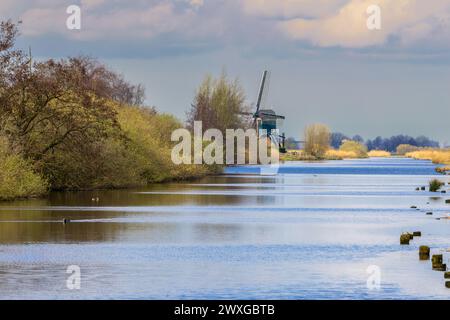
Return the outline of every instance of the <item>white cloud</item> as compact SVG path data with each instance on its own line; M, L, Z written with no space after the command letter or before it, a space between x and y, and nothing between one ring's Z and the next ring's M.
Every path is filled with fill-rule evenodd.
M200 7L204 5L204 0L189 0L190 5L194 7Z
M82 31L68 31L65 26L67 5L73 4L74 0L35 0L32 5L29 0L0 0L0 17L4 19L13 16L23 20L22 34L26 36L43 37L51 33L57 33L66 38L84 40L111 39L117 42L126 41L131 38L147 40L170 33L175 35L180 39L205 43L212 41L220 42L225 46L234 43L251 45L263 41L283 39L286 43L306 42L318 47L339 46L349 48L357 48L386 45L391 38L397 39L399 44L407 47L428 43L439 46L448 46L450 38L450 0L251 0L228 0L224 1L186 0L155 0L139 1L117 0L81 0L82 16ZM380 31L371 31L366 28L367 7L374 4L381 5L382 27Z
M425 39L429 37L436 38L449 36L447 32L435 33L441 29L443 23L447 21L450 10L450 4L448 0L434 0L430 1L416 0L351 0L336 13L315 19L293 19L279 23L280 30L293 40L305 40L315 45L322 46L362 47L385 44L390 37L398 37L403 44L413 44L417 41ZM366 11L369 5L378 4L381 8L382 29L376 31L370 30L366 27L367 15Z
M132 5L129 1L117 0L113 2L102 0L81 0L81 13L82 27L80 31L67 30L65 22L68 16L66 9L71 1L46 0L41 6L29 8L22 13L20 18L23 22L22 34L26 36L38 36L53 33L61 34L69 38L84 40L114 38L118 41L131 38L150 39L158 35L170 32L185 34L199 27L192 27L196 24L197 8L203 5L203 0L184 0L180 1L158 0L137 3L137 5ZM176 7L183 2L191 7L183 8Z
M94 8L100 6L106 2L106 0L81 0L81 7L84 8L89 8L87 9Z
M346 0L241 0L244 12L251 15L257 15L267 17L281 17L285 18L300 17L318 17L335 12Z

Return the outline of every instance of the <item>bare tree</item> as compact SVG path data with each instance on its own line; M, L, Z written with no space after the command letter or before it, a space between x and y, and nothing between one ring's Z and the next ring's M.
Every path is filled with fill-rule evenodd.
M325 125L321 124L312 124L314 125L307 126L304 133L305 137L305 152L317 158L323 158L326 152L330 147L330 132L329 128Z
M249 110L245 103L245 94L243 89L237 80L233 81L228 80L226 75L223 73L218 79L213 79L210 75L206 76L203 82L198 89L195 97L187 116L187 124L188 128L193 128L194 121L202 121L203 129L216 128L225 132L226 129L231 129L244 128L248 126L246 119L241 114Z

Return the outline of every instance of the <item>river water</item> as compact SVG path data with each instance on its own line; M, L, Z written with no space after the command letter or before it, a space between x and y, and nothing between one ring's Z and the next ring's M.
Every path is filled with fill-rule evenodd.
M444 203L450 195L414 190L435 177L434 166L429 162L398 158L316 162L293 162L280 166L272 176L259 167L229 167L224 174L192 182L155 185L146 189L109 191L52 193L49 198L0 203L0 299L297 299L450 299L450 289L445 289L443 272L431 271L430 261L418 261L419 245L430 245L433 253L444 252L444 258L449 264L450 220L436 218L450 216L450 205ZM67 268L72 265L79 266L81 273L80 289L71 290L67 286ZM409 246L399 246L399 235L407 231L422 231L422 237L414 239ZM380 279L379 286L367 286L367 279ZM368 266L375 266L376 273L367 273ZM450 181L450 177L441 176L440 180ZM67 224L61 223L64 218L72 220ZM412 204L418 206L418 210L411 209Z

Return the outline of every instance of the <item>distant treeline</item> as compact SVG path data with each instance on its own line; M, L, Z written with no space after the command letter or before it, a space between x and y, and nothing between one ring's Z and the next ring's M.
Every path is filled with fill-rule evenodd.
M379 136L372 140L365 140L359 135L354 136L350 137L338 132L336 132L331 134L330 142L332 147L337 149L341 145L343 140L351 140L366 144L369 151L374 150L383 150L391 152L396 152L398 145L409 145L417 147L424 147L439 148L439 142L433 140L429 138L424 136L420 136L415 138L407 135L396 135L389 138L384 138Z

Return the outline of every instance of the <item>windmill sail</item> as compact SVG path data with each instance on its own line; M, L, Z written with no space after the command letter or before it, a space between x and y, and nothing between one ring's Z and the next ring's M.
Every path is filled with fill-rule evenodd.
M260 109L260 108L265 102L267 98L269 81L270 77L270 74L266 69L263 74L259 91L257 100L256 109L256 114Z

